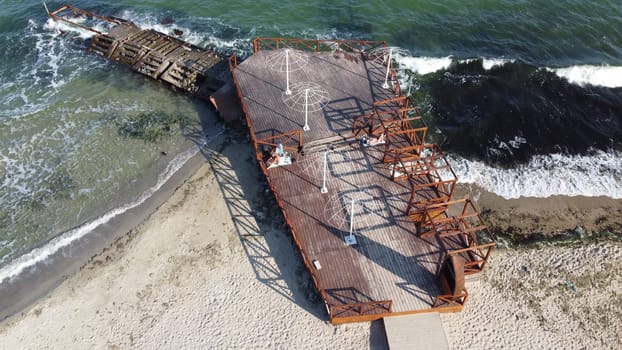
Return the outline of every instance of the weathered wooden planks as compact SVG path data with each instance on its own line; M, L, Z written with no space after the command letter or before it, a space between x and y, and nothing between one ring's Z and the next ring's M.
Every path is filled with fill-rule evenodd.
M267 174L306 259L319 262L322 268L310 271L316 278L328 305L355 304L392 299L393 312L417 312L431 310L434 299L440 292L436 276L446 252L436 237L424 238L416 236L417 228L406 212L413 188L408 181L391 181L389 165L382 163L384 147L363 147L358 140L351 140L331 145L337 148L327 154L327 194L320 193L323 175L323 153L320 148L298 156L292 165L268 169ZM340 140L336 135L350 135L354 118L370 112L374 101L395 97L393 91L382 88L384 69L378 62L364 60L362 55L354 56L331 52L308 52L307 67L290 72L290 84L306 80L321 85L329 92L329 98L323 110L313 112L309 121L310 130L302 132L305 143L320 143L324 140ZM234 73L250 125L258 139L301 129L304 124L304 113L287 105L285 93L286 83L285 73L271 68L269 55L279 54L272 51L259 51L235 68ZM347 246L344 239L349 234L350 199L355 198L354 229L357 245Z

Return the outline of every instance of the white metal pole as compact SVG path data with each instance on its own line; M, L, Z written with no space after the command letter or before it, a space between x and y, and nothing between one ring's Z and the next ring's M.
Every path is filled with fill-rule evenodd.
M350 236L354 235L353 234L353 230L354 216L354 204L355 202L353 198L351 201L351 205L350 222Z
M305 131L309 131L310 129L310 127L308 125L308 98L309 88L305 89L305 125L303 126L303 130Z
M291 91L289 87L289 49L285 49L285 53L286 69L286 92L285 90L286 95L291 95Z
M385 77L385 81L383 85L383 88L387 89L389 88L388 79L390 71L392 58L392 49L389 49L389 53L387 65L387 69Z
M323 174L323 182L321 190L321 193L327 193L328 191L326 185L327 166L327 155L328 151L325 151L324 155Z

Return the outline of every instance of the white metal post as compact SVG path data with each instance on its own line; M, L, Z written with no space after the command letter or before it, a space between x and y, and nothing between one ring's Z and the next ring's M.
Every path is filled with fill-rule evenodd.
M328 191L326 185L327 166L327 155L328 151L325 151L324 155L323 174L323 182L321 190L321 193L327 193Z
M389 53L387 65L387 69L385 77L385 81L383 85L383 88L387 89L389 88L388 79L390 73L392 57L392 49L389 49Z
M310 127L308 125L308 98L309 88L305 89L305 125L303 126L303 130L305 131L309 131L310 129Z
M353 198L351 202L350 224L350 231L349 236L345 236L345 241L348 246L351 246L357 244L357 242L356 238L353 233L354 215L354 204L355 202Z
M353 198L351 201L351 205L350 222L350 236L354 235L353 234L353 230L354 216L354 205L355 201Z
M286 69L286 89L285 94L287 95L291 95L291 91L289 87L289 49L285 49L285 53Z

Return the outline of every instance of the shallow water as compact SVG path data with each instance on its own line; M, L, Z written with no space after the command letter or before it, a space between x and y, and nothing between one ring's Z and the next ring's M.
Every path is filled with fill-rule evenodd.
M507 198L522 196L575 195L607 195L622 199L622 162L619 153L622 137L622 39L622 4L611 1L587 3L581 1L543 2L506 1L482 2L388 1L384 2L326 1L287 2L267 1L205 2L203 1L127 1L123 2L77 1L74 5L104 14L127 18L142 26L170 33L175 28L184 31L183 40L226 53L250 54L252 38L258 36L286 36L316 38L342 38L382 40L410 51L398 59L403 83L423 110L434 137L452 156L460 180L476 183ZM1 279L11 271L9 262L75 228L97 222L131 205L155 187L172 166L186 160L202 139L205 105L83 51L88 36L50 22L39 1L12 2L0 1L0 103L0 253ZM125 136L120 129L147 113L182 121L174 124L169 133L154 142ZM51 9L61 3L49 3Z

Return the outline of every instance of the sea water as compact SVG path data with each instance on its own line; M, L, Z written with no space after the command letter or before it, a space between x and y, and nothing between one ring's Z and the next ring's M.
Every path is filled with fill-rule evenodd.
M622 129L622 3L614 1L587 2L575 0L552 2L498 1L494 2L434 1L218 1L129 1L120 2L76 1L74 5L103 14L126 18L141 26L169 33L176 29L183 31L182 40L226 54L250 55L253 36L281 36L326 39L334 38L383 40L402 49L398 69L404 87L421 108L431 129L432 138L449 154L461 182L473 182L504 197L565 195L606 196L622 198L622 162L620 156ZM205 105L85 51L89 34L54 23L47 18L40 1L0 2L0 268L0 279L15 278L25 269L130 208L140 205L203 145ZM167 123L165 132L155 138L137 137L126 131L129 126L145 118ZM61 2L47 2L50 9L59 7Z

